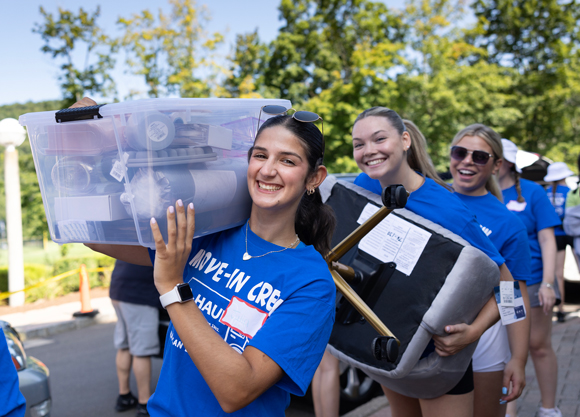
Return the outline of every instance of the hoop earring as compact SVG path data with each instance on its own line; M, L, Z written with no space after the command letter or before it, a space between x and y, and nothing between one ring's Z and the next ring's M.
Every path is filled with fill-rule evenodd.
M309 194L309 196L314 194L315 190L315 188L311 188L313 189L307 189L307 191L306 192L308 196Z

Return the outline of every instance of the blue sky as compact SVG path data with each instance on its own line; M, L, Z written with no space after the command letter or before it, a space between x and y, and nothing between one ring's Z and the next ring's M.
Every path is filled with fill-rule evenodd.
M43 44L40 35L31 32L34 24L42 22L39 9L41 5L48 11L56 14L58 7L76 11L82 6L87 10L93 11L99 3L101 7L101 15L98 21L108 34L114 35L117 29L115 23L119 16L127 17L144 9L155 10L161 8L170 9L166 0L101 0L97 2L90 2L75 0L22 0L14 1L6 0L0 2L0 105L20 102L59 99L61 96L57 79L59 71L58 64L40 50ZM268 41L274 38L280 25L277 8L279 0L197 0L198 5L206 4L212 18L207 31L219 31L226 34L227 46L221 50L224 54L229 52L237 34L252 31L257 27L262 41ZM140 78L126 74L123 65L118 64L113 76L117 82L120 98L131 89L145 90ZM393 7L402 7L403 2L394 0L382 0ZM118 61L124 60L120 56Z

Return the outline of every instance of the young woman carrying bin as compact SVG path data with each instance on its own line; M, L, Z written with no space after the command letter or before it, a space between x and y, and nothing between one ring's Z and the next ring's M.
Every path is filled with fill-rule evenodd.
M157 387L147 406L151 416L216 416L229 414L237 416L284 416L291 393L303 396L321 358L330 334L334 318L335 287L322 255L328 251L334 223L332 211L323 204L317 188L327 175L323 164L324 138L314 123L319 117L309 112L295 112L293 116L281 115L268 119L259 129L254 145L248 153L249 163L247 181L252 203L251 216L243 226L194 239L195 209L191 203L187 208L179 201L167 209L168 243L164 242L155 219L150 219L155 241L154 252L142 247L107 245L88 245L93 249L135 264L154 265L155 284L171 318L165 349L164 361ZM272 114L284 114L286 109L269 109L263 111Z

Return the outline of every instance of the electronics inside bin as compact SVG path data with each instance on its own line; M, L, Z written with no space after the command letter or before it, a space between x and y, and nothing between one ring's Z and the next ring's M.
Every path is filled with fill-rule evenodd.
M103 105L98 108L101 118L75 118L55 119L56 112L43 112L27 114L20 117L21 124L27 127L51 236L58 243L74 242L131 244L154 247L149 224L151 217L156 218L164 235L166 226L164 218L168 207L180 199L186 204L193 201L196 211L196 237L243 224L249 215L251 202L247 188L247 151L253 144L258 115L262 106L275 103L290 108L288 100L258 99L150 99Z

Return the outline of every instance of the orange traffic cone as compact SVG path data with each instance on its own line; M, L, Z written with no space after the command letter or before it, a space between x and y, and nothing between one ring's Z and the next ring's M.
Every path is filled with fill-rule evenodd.
M96 309L92 309L91 305L90 296L90 288L89 281L86 269L86 267L83 263L80 267L80 288L81 310L80 312L76 312L72 315L75 317L93 317L100 312Z

